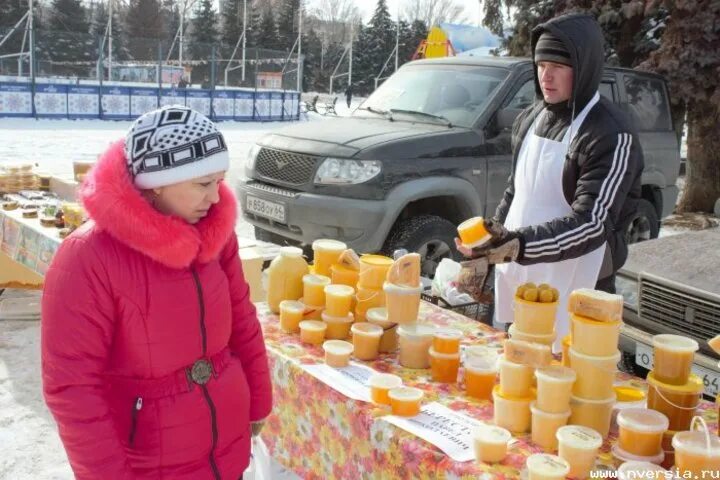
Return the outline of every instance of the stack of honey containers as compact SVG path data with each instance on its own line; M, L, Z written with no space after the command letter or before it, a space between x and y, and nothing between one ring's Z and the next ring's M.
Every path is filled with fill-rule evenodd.
M664 466L672 464L674 452L674 438L677 432L683 432L689 430L702 396L704 388L703 382L699 376L691 373L691 368L694 361L694 356L699 347L698 343L691 339L677 335L655 335L653 339L654 361L654 368L647 376L648 387L647 408L660 412L669 419L667 430L664 434L662 443L665 456Z
M613 407L616 401L616 394L613 387L620 355L618 347L623 305L622 296L589 289L578 289L571 293L568 303L568 310L570 314L570 340L567 351L567 359L577 378L572 390L570 423L590 427L600 433L603 437L607 437L611 423Z
M569 391L574 379L573 374L558 366L551 366L552 360L551 346L556 336L554 329L558 304L557 291L546 285L537 286L527 283L519 288L514 299L514 321L509 330L511 338L505 345L505 352L499 363L499 384L493 392L495 423L517 433L532 431L534 443L548 450L557 449L556 430L567 423L569 415ZM532 387L537 376L536 388Z

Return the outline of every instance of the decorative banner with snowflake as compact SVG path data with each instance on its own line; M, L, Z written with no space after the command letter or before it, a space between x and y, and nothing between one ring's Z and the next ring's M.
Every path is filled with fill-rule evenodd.
M103 87L102 92L102 110L101 117L111 119L127 119L131 118L130 111L130 89L122 87Z
M12 83L0 84L0 116L17 117L32 116L32 98L30 84Z
M186 106L186 94L184 89L162 89L160 102L161 106L178 105Z
M143 114L158 108L158 88L133 88L130 92L131 98L130 109L130 113L133 118L138 117Z
M188 89L186 92L186 105L191 108L207 116L210 116L211 94L210 90Z
M240 91L235 93L235 120L245 121L253 119L254 115L254 107L255 101L253 92L245 91Z
M36 113L38 117L48 117L52 118L67 117L67 100L68 86L56 84L37 84L34 100Z
M94 86L70 86L68 89L68 117L72 119L75 118L97 118L99 114L99 88Z
M257 92L255 105L256 111L256 119L262 121L266 121L271 120L271 92Z
M214 118L221 120L232 120L234 117L234 106L235 100L234 93L230 91L215 91L213 94L213 102L212 102Z
M282 120L283 116L283 92L273 92L270 94L271 112L271 120Z

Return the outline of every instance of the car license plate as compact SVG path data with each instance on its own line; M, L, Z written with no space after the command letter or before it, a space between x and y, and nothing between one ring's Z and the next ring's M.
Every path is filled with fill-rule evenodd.
M246 198L246 208L248 212L283 223L285 222L285 206L282 204L269 201L248 195Z
M692 367L692 373L697 374L703 381L705 394L713 397L717 396L720 389L720 374L699 365L695 364ZM653 359L653 348L637 341L635 360L636 364L650 370L652 369L654 364Z

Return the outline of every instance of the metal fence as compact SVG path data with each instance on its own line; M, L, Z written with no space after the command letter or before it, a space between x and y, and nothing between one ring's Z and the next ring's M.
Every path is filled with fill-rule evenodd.
M8 92L8 84L14 84L15 91L22 91L25 84L30 84L33 110L37 110L35 94L54 85L62 91L65 84L79 88L94 88L98 93L98 115L104 119L102 95L110 95L108 88L122 89L123 95L128 91L129 104L133 104L132 95L154 97L157 104L164 104L166 95L192 104L195 98L209 99L210 115L216 115L214 104L233 104L233 114L224 108L224 117L235 117L237 100L242 99L241 117L247 118L247 90L253 92L252 98L260 107L252 106L251 119L291 119L297 117L297 109L293 104L298 88L298 75L302 76L302 59L283 51L255 48L242 48L240 41L235 45L174 40L120 36L113 37L36 29L31 36L19 28L6 38L9 29L0 32L0 78ZM266 97L270 105L282 105L282 111L265 110ZM0 116L9 113L0 101Z

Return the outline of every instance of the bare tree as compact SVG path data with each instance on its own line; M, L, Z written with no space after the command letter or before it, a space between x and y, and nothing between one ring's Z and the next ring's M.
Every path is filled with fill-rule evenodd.
M319 33L324 42L333 43L343 43L349 40L350 32L350 26L352 23L356 24L360 22L361 15L353 0L316 0L314 8L310 9L310 15L317 20L317 24L313 26Z
M405 4L404 13L404 17L413 20L417 19L423 21L429 28L440 23L466 23L468 20L464 7L456 2L456 0L410 0Z

